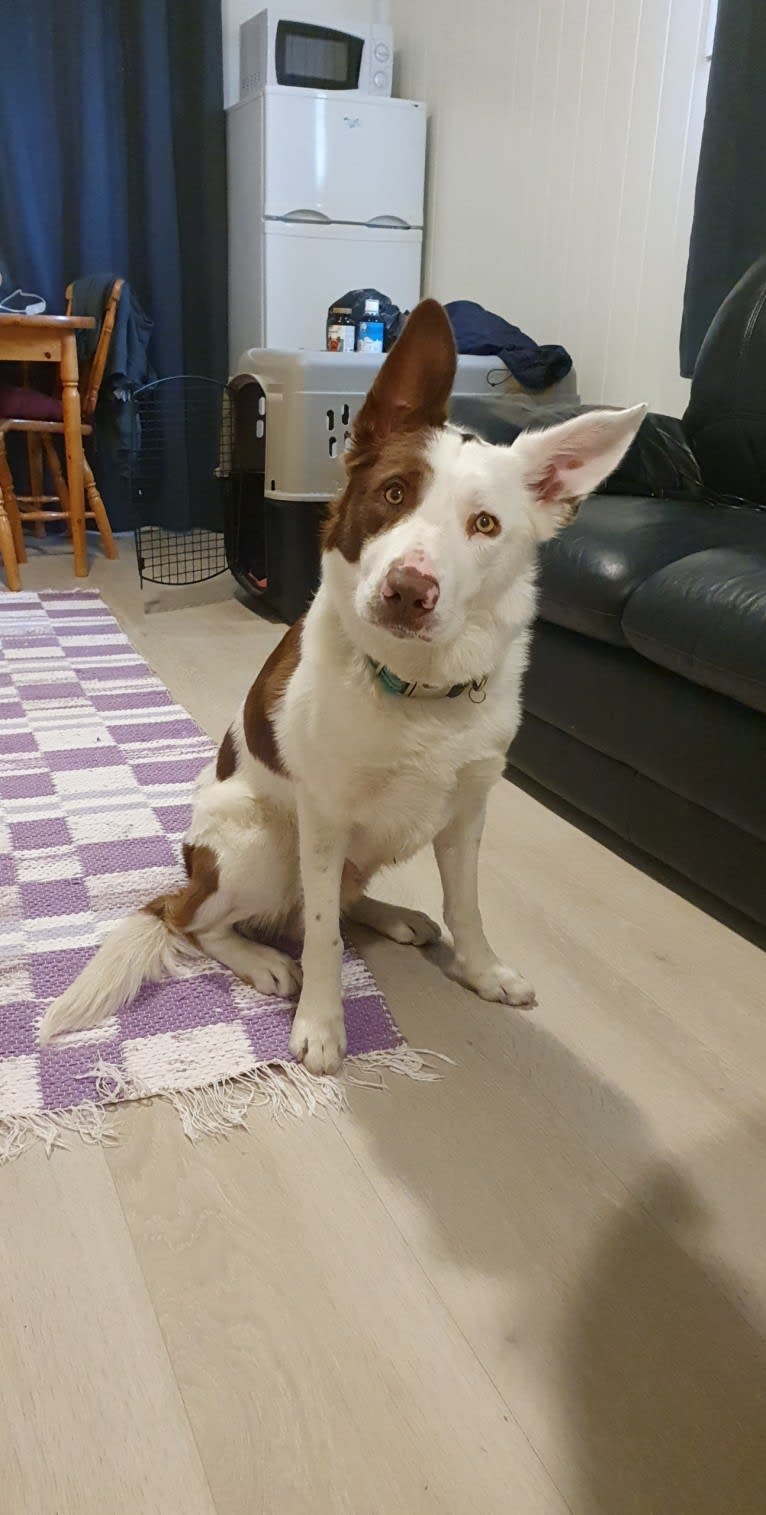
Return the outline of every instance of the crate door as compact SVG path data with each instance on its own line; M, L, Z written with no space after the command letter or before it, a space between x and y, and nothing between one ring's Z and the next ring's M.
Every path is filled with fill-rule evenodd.
M228 568L225 532L231 504L231 403L227 386L199 376L174 376L137 389L132 400L132 439L130 463L130 491L140 580L173 585L197 583L223 572Z

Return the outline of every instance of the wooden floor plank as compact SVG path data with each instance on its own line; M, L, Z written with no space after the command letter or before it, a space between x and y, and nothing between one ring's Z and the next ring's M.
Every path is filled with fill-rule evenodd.
M133 1113L131 1140L107 1155L221 1515L246 1515L253 1509L273 1515L437 1515L504 1515L507 1510L560 1513L567 1508L508 1408L459 1331L333 1125L319 1118L277 1126L264 1111L252 1118L252 1132L182 1150L173 1113L156 1108Z
M38 1148L0 1171L0 1481L2 1509L10 1515L163 1515L183 1510L185 1515L214 1515L214 1507L187 1416L102 1151L78 1146L70 1153L57 1152L49 1161Z

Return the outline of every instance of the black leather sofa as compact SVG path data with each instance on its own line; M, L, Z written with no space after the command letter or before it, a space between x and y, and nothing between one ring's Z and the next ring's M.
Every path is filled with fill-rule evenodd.
M525 689L525 719L509 754L508 777L525 776L762 925L766 923L766 258L753 267L727 298L710 329L695 369L690 404L680 425L699 466L703 489L694 500L602 493L585 501L575 522L543 551L539 616Z

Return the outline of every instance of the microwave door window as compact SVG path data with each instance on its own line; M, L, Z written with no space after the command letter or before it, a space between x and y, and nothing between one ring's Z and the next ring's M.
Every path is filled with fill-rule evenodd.
M306 23L279 21L276 35L276 71L278 84L332 90L350 90L358 88L364 40L345 33Z

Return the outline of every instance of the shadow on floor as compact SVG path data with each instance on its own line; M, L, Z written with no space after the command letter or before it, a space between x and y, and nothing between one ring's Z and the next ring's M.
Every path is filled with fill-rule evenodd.
M509 1015L501 1040L486 1018L498 1013L447 982L433 995L434 964L418 954L406 957L412 1012L404 1028L413 1045L455 1046L465 1025L465 1054L459 1075L448 1070L438 1086L397 1086L395 1112L387 1098L354 1100L353 1121L373 1143L376 1165L391 1179L396 1206L404 1185L430 1232L428 1247L448 1264L435 1281L576 1515L763 1515L766 1510L766 1348L755 1288L719 1259L738 1255L754 1267L766 1251L766 1134L763 1128L745 1128L685 1157L683 1175L665 1169L639 1111L537 1023L533 1016ZM395 950L364 935L364 952L385 992ZM752 1215L751 1233L733 1254L728 1239ZM462 1281L453 1297L450 1282L458 1269ZM474 1290L472 1272L486 1282Z
M698 1253L707 1245L705 1212L696 1208L687 1186L674 1175L657 1170L646 1175L642 1194L617 1214L611 1227L594 1248L590 1266L579 1293L566 1346L569 1398L583 1455L580 1509L623 1515L762 1515L766 1508L766 1348L762 1323L743 1313L738 1277ZM760 1131L758 1169L747 1163L738 1204L762 1208L766 1152ZM695 1173L704 1172L709 1164L729 1163L742 1144L734 1133L725 1144L694 1160ZM666 1209L679 1236L669 1236L652 1217Z

